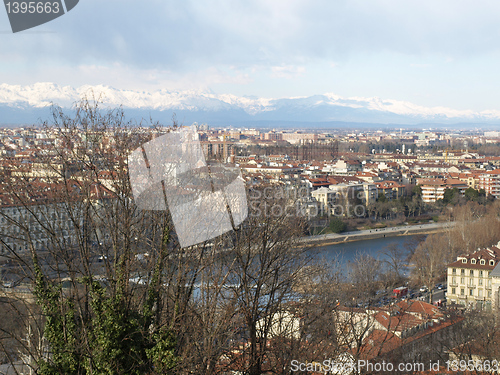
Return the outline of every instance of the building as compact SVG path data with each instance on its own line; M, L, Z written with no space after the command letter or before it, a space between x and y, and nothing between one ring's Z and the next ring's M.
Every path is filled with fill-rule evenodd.
M93 220L95 224L103 220L102 210L106 210L104 203L115 198L110 190L99 184L93 184L86 196L80 195L80 187L77 183L69 184L67 188L61 184L51 184L35 181L30 184L31 190L26 192L21 198L5 193L0 193L0 256L25 253L31 250L43 251L52 246L68 247L76 245L82 239L80 230L84 225L84 214L85 200L90 201L93 207L92 212L95 214ZM103 241L107 237L102 234L98 224L93 233Z
M473 253L459 256L456 261L447 266L447 304L460 304L468 307L485 308L491 308L491 306L499 306L498 292L500 285L500 242L493 247L484 249L479 249Z
M468 187L467 183L456 179L436 178L433 179L417 179L417 184L421 186L422 192L422 200L427 203L434 202L440 199L444 199L444 193L446 189L457 189L462 196Z
M376 185L365 182L355 182L332 184L331 181L329 187L323 186L311 192L311 196L322 205L322 209L326 211L330 214L336 215L349 216L348 213L349 209L348 205L353 205L350 210L361 210L361 208L355 206L359 204L367 205L376 201L378 197L378 193Z
M384 195L388 200L397 199L403 197L405 190L405 186L400 184L395 181L383 181L375 183L378 190L378 196Z
M437 307L422 301L410 300L399 302L386 307L369 307L368 309L339 307L335 311L337 323L337 335L349 348L348 353L352 353L358 360L385 360L389 362L396 362L409 361L417 359L421 361L438 360L437 356L445 350L444 345L452 335L455 324L460 323L464 317L453 317L447 316ZM436 350L437 341L439 345Z
M287 141L292 144L299 144L305 142L317 142L318 140L318 134L312 133L302 133L296 132L294 133L281 133L281 139L285 141Z
M228 160L234 147L234 142L222 141L201 141L200 144L202 149L205 156L207 160L216 159L226 161Z
M500 169L496 169L496 170L479 175L479 179L478 190L483 189L487 195L492 195L496 198L500 198Z

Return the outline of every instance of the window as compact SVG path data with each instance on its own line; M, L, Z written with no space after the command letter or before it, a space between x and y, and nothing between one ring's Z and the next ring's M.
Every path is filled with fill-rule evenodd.
M471 259L471 263L474 264L476 264L476 259Z
M469 295L472 296L475 294L473 292L475 291L473 289L469 289Z
M492 294L491 290L488 290L488 298L491 298Z
M483 259L481 259L480 262L481 265L485 265L485 260Z
M465 269L461 269L461 274L464 275L465 275Z
M464 293L464 289L461 289L461 295L462 295L466 294Z
M452 294L456 294L456 288L452 288Z
M465 259L462 259L462 263L467 263L467 259L463 258Z
M479 285L483 285L483 279L479 279Z
M483 291L484 290L480 289L478 291L478 297L483 297Z
M495 265L495 261L494 260L490 260L489 262L490 266L494 266Z
M463 277L461 277L461 284L465 284L465 278Z
M479 277L483 277L483 271L481 271L483 270L479 271Z
M452 277L452 283L455 284L456 284L456 277Z
M474 270L470 270L470 276L474 276Z
M474 285L474 281L471 277L471 279L469 279L469 285L473 286Z
M452 274L456 274L456 268L453 268L452 270Z

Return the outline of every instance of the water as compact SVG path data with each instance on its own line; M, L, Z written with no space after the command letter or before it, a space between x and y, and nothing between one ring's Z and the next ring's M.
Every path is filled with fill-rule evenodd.
M394 244L403 249L405 249L405 244L422 236L420 235L411 235L409 236L400 236L394 237L373 239L354 242L348 242L325 246L320 246L315 249L313 254L316 259L320 259L326 262L339 262L343 267L350 261L354 261L359 253L369 255L376 259L381 260L387 259L387 256L383 254L388 245Z

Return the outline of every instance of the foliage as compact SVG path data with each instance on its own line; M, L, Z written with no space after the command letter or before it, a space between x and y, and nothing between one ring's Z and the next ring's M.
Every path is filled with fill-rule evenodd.
M38 258L35 253L33 256L34 260L35 274L36 275L34 293L37 302L40 306L46 320L44 331L44 335L49 344L51 357L50 360L42 358L38 360L39 371L41 375L64 374L78 374L82 373L81 353L77 350L76 331L77 324L75 315L74 306L71 301L65 300L61 304L61 288L58 286L51 285L41 271Z
M92 278L82 278L81 283L89 290L90 314L86 319L78 315L73 300L64 296L61 291L61 287L49 282L40 270L38 259L34 254L36 275L35 294L37 303L41 306L46 322L44 328L44 336L48 343L51 357L38 359L39 373L43 375L70 374L138 374L150 373L154 370L162 374L168 374L176 365L178 360L175 354L176 339L172 332L165 327L161 327L158 332L150 332L152 327L152 306L141 311L130 305L127 296L118 289L118 293L110 296L108 289ZM88 340L88 346L81 346L78 340ZM148 303L158 303L155 298Z
M500 239L500 222L498 218L498 201L490 205L483 205L476 202L468 202L452 209L453 224L444 232L427 236L426 240L421 242L414 252L410 263L416 266L412 268L412 278L416 284L432 285L444 275L446 265L455 260L458 255L471 253L479 248L489 247L497 243Z
M422 195L422 189L420 185L415 185L412 189L411 194L412 192L412 196L414 195L418 197L421 197Z
M486 193L484 189L477 190L471 187L469 187L469 188L465 190L464 195L465 199L468 201L478 202L482 204L487 203L486 197Z
M443 201L443 204L451 204L456 203L456 201L458 198L459 193L457 188L450 189L448 188L446 189L445 189L442 201Z
M340 233L345 231L347 227L347 225L343 220L338 217L334 216L330 221L329 227L332 232L335 233Z
M177 336L170 324L165 292L162 289L167 248L172 248L170 233L172 225L164 213L154 214L138 209L129 198L131 194L126 163L127 154L157 134L158 130L154 127L145 132L124 122L122 110L100 111L99 101L92 102L85 99L76 106L74 117L69 117L58 107L53 108L54 124L44 124L44 131L57 141L39 146L37 164L46 174L43 179L34 179L29 174L14 176L4 172L0 179L2 195L15 204L11 215L2 214L11 225L15 236L1 238L2 244L8 248L13 268L32 281L33 295L40 311L31 308L24 326L36 326L42 343L39 347L24 345L23 351L40 374L140 374L169 373L177 364ZM134 286L129 280L139 271L147 274L141 287ZM138 264L134 254L146 251L150 254L148 264ZM114 176L103 188L103 176ZM95 262L100 255L101 263Z

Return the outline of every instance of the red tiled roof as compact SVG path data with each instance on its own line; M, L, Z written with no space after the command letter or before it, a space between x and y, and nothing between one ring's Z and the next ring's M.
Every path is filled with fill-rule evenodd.
M500 248L493 246L494 247L483 249L479 249L473 253L464 255L459 257L466 259L466 263L463 263L462 259L457 259L456 261L449 264L448 267L466 268L470 269L489 270L493 270L500 260ZM481 266L480 262L481 258L485 260L485 264ZM490 265L490 260L494 260L494 265ZM471 263L472 258L476 260L475 264Z

